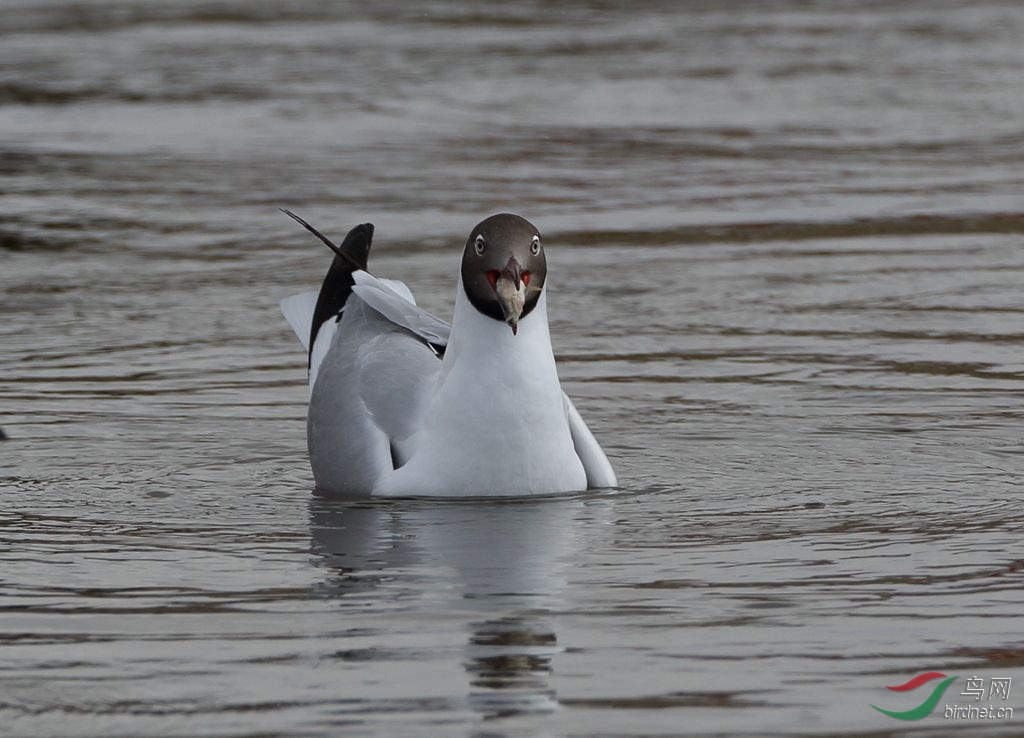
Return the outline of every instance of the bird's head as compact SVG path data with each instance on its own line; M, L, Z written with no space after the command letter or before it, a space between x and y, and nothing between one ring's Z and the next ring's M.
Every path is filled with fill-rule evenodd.
M530 313L537 304L546 279L546 260L539 230L532 224L520 216L505 213L490 216L474 227L467 240L462 260L461 272L463 288L470 301L477 310L487 316L508 324L515 335L520 320Z

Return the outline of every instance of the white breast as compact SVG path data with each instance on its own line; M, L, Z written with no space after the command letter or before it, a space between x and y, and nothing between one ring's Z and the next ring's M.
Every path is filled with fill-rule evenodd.
M519 323L518 335L513 335L509 326L480 314L469 302L460 283L457 292L454 320L437 387L427 407L421 428L412 441L413 453L406 464L381 478L373 493L385 496L478 496L559 493L587 489L586 473L574 447L550 341L544 293L533 311Z

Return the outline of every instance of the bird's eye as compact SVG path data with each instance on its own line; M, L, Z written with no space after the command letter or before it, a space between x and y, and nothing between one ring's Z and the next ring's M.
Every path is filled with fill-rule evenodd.
M535 235L532 240L531 247L531 254L535 255L539 254L540 250L540 237L537 235Z
M474 242L474 250L477 255L482 255L486 248L484 237L482 235L478 235Z

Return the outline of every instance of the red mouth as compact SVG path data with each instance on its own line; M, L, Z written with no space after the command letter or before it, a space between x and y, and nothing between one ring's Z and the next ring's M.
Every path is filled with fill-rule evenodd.
M493 269L486 272L486 277L492 288L496 291L497 280L502 275L500 270ZM520 278L524 287L529 286L531 275L530 271L524 271L520 273Z

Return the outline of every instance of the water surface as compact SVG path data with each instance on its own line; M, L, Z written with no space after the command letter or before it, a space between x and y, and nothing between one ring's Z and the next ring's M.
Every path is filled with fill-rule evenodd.
M1020 733L1019 721L942 720L968 676L1016 678L1008 706L1024 696L1023 442L1024 12L1017 3L602 3L390 3L8 0L0 27L0 425L11 439L0 445L0 720L12 736L905 735ZM355 222L375 222L374 272L407 281L427 309L448 316L464 234L486 214L513 209L541 226L549 254L552 331L563 382L617 467L623 489L568 498L494 503L344 502L315 496L305 452L305 357L277 310L277 299L316 285L330 256L276 209L288 206L338 238ZM931 669L959 676L932 717L904 724L869 708L910 709L925 695L884 690Z

